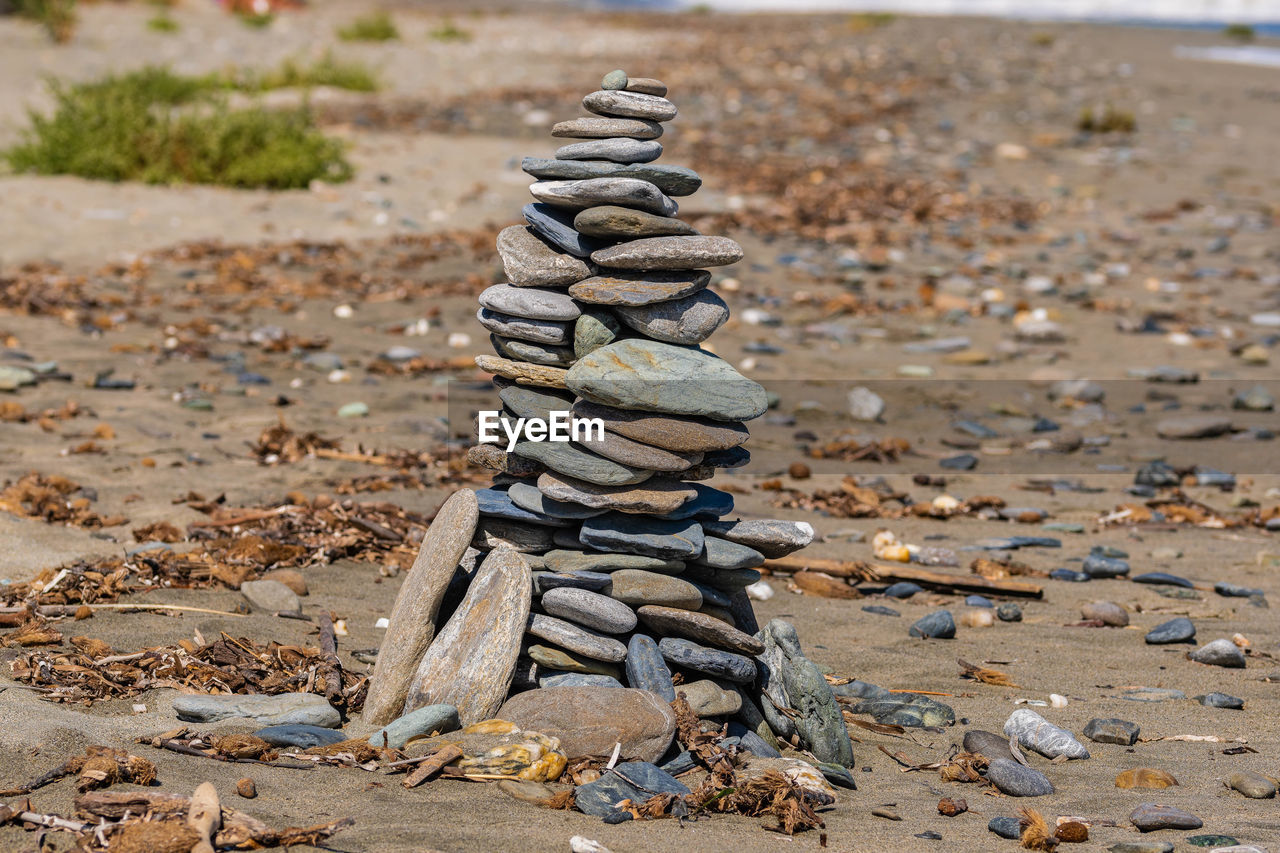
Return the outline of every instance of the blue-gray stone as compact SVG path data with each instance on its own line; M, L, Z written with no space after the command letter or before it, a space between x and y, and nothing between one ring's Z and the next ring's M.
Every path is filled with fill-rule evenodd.
M552 589L563 587L584 589L597 592L603 590L611 584L611 576L607 574L588 571L573 571L564 573L556 572L534 572L535 592L540 595Z
M1157 702L1187 699L1186 695L1181 691L1164 688L1140 687L1124 692L1120 698L1131 701L1148 702Z
M1203 706L1225 709L1243 710L1244 706L1244 699L1219 692L1210 693L1193 697Z
M272 695L258 694L183 694L174 698L172 708L181 721L206 723L233 718L247 718L266 725L282 725L297 724L336 729L341 726L341 715L323 697L316 694L292 692Z
M1019 840L1021 837L1021 824L1019 818L1009 817L995 817L990 820L988 824L988 830L1002 838L1014 840Z
M880 605L869 605L861 608L864 612L893 617L900 617L900 612L886 606Z
M965 598L964 603L966 606L991 609L996 605L987 597L979 595L970 595Z
M955 637L956 629L955 622L949 610L940 610L925 616L920 619L909 628L909 635L916 638L951 639Z
M1114 578L1126 575L1131 571L1129 564L1124 559L1112 558L1092 553L1085 558L1082 569L1092 578Z
M920 585L910 582L896 582L885 589L883 594L892 598L903 599L908 598L924 589Z
M1094 718L1087 723L1083 730L1084 735L1095 742L1130 746L1135 743L1140 732L1140 727L1135 723L1115 718Z
M699 765L690 752L686 750L682 750L672 758L660 765L660 769L674 777L692 770L696 769Z
M649 636L642 634L634 634L628 643L625 665L628 685L634 688L646 690L658 695L666 702L675 701L676 695L671 672L659 649L658 644Z
M429 735L433 732L444 733L456 730L461 727L457 709L453 705L443 704L434 704L419 708L398 718L369 736L368 741L372 746L400 749L412 738Z
M701 526L692 521L671 521L644 516L613 512L585 520L578 536L583 545L600 551L630 553L665 559L685 559L697 556L703 550L704 538Z
M749 420L764 414L768 406L767 394L759 384L742 376L728 362L700 349L637 338L622 340L597 349L577 361L565 376L566 384L571 390L590 401L620 408L704 417L725 421Z
M650 164L620 164L598 161L575 161L526 157L522 162L522 170L535 177L543 179L576 180L603 177L630 177L648 181L670 196L678 197L692 195L703 184L699 175L686 167Z
M739 733L740 747L744 750L762 758L778 758L782 757L781 753L770 744L753 731L747 730L743 727L744 731ZM730 725L731 732L734 725Z
M738 683L747 683L755 680L757 673L756 662L750 658L730 652L706 647L686 639L666 637L660 640L658 644L659 650L665 660L681 668L693 670L726 679Z
M939 462L940 467L951 470L970 470L976 467L979 461L977 457L972 454L959 454L959 455L943 458Z
M475 493L481 515L496 517L555 527L566 527L572 525L569 520L549 516L527 510L514 503L505 489L486 488L476 490Z
M564 210L542 203L529 203L523 209L523 214L526 220L535 233L555 246L572 255L584 258L607 244L601 241L582 235L573 228L573 212Z
M562 519L574 519L579 520L603 514L608 510L603 508L595 509L573 502L556 500L546 496L535 486L526 482L516 482L507 489L507 495L511 502L518 507L541 516Z
M848 768L831 762L821 762L816 765L827 781L836 786L852 790L857 790L856 782Z
M1186 588L1194 588L1194 584L1189 580L1169 573L1161 572L1148 572L1132 577L1131 580L1136 583L1151 584L1160 584L1176 586Z
M722 539L706 536L702 552L692 560L697 564L717 569L745 569L757 567L764 563L764 556L754 549Z
M727 591L731 593L761 580L761 572L756 569L717 569L690 562L686 566L683 575L684 579L697 583L714 586Z
M1084 572L1065 568L1058 568L1053 570L1049 573L1049 577L1055 580L1071 582L1086 582L1092 579L1090 575Z
M954 709L929 697L916 694L891 694L882 697L865 699L850 710L854 713L871 715L876 722L907 727L921 727L928 728L953 725L955 721Z
M655 794L666 793L681 796L689 794L690 790L670 774L648 762L626 762L604 771L596 781L575 788L575 805L581 812L598 817L605 817L616 813L616 804L624 799L630 799L635 803L643 803Z
M616 678L606 675L582 673L548 671L547 675L541 675L538 679L539 688L562 687L599 687L622 688L623 686Z
M1249 598L1255 596L1261 596L1265 594L1263 590L1255 588L1250 588L1235 584L1226 582L1217 582L1214 587L1215 591L1219 596Z
M686 483L698 493L693 500L688 501L677 509L664 515L668 519L676 519L697 518L701 520L715 520L733 512L734 502L732 494L700 483Z
M1006 602L998 606L996 613L999 620L1005 622L1018 622L1022 621L1023 615L1021 607L1017 604L1013 602Z
M1001 758L990 762L986 771L986 779L991 782L1004 794L1017 797L1031 797L1042 796L1054 793L1054 787L1047 777L1039 771L1008 759Z
M784 620L774 618L758 634L765 647L758 656L760 684L764 698L761 707L772 730L786 739L798 734L800 744L819 760L848 767L854 764L853 750L840 706L832 689L817 666L804 655L795 627ZM794 710L795 716L778 710L784 708Z
M848 698L871 699L880 699L887 698L893 695L887 688L858 680L855 680L844 684L832 685L833 693L837 696Z
M511 384L499 387L499 397L506 408L519 417L549 419L551 412L568 410L572 405L573 400L572 395L554 389Z
M1150 803L1142 803L1129 814L1130 821L1142 832L1146 832L1164 829L1186 830L1200 828L1204 822L1196 816L1172 806Z
M279 725L263 728L252 734L275 746L292 747L303 749L334 744L346 739L346 735L337 730L307 725Z
M1145 636L1145 643L1150 644L1167 644L1187 642L1191 642L1196 634L1196 627L1188 617L1178 617L1161 624L1150 630Z
M530 441L518 442L514 450L515 455L540 462L548 468L563 474L598 485L613 486L637 484L649 478L653 472L625 465L595 454L572 442Z

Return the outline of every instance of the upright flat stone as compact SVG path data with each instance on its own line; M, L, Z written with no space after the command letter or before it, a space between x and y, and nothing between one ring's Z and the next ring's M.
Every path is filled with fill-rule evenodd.
M723 570L734 570L755 568L763 564L764 556L759 552L747 546L714 537L704 537L704 548L702 553L693 560L697 564Z
M675 700L676 694L672 675L655 641L647 635L637 633L632 635L627 647L626 668L627 683L631 687L648 691L657 694L664 702L669 703Z
M404 708L405 713L433 704L449 704L457 708L460 721L465 725L492 718L502 703L509 689L530 609L532 590L530 570L522 557L513 550L499 549L490 553L479 566L462 602L423 656L413 679Z
M755 655L764 651L764 644L758 639L738 630L726 622L705 613L658 605L645 605L638 608L639 619L657 634L681 636L711 646L750 655Z
M615 272L594 276L575 283L568 291L572 297L582 302L614 306L643 306L689 296L703 290L710 282L710 272L702 270L686 270L662 272ZM583 217L593 211L581 212L575 219L575 224ZM679 220L663 220L675 222Z
M593 118L586 117L555 123L551 131L552 137L596 139L602 138L623 137L642 140L656 139L662 136L663 129L660 123L642 119L620 118Z
M585 546L603 551L630 553L667 559L686 559L697 555L703 548L702 528L696 522L669 521L620 513L608 514L585 520L579 533L579 538Z
M768 397L760 385L742 376L727 362L705 351L641 339L619 341L591 352L572 367L566 376L567 387L592 402L621 408L709 418L721 421L740 421L760 417L768 408Z
M591 515L597 515L606 510L616 510L622 512L659 514L667 512L696 497L696 492L686 484L678 481L653 478L636 486L606 487L567 477L549 471L538 478L537 490L546 497L559 502L567 502L596 510Z
M479 518L478 502L473 491L463 488L449 497L440 508L425 535L414 563L406 575L397 595L375 665L364 706L363 720L371 726L384 726L399 716L404 706L417 664L435 636L436 622L441 601L458 564L471 541Z
M806 547L814 540L814 529L809 523L777 520L716 521L703 522L704 530L708 533L757 550L767 558L776 559Z
M556 150L555 157L560 160L605 160L623 164L636 163L647 163L659 158L663 150L661 143L651 140L638 140L621 137L619 138L599 139L565 145Z
M648 182L632 178L620 177L611 177L571 181L540 181L530 185L530 191L540 202L574 211L601 205L616 205L645 211L661 216L674 216L678 210L676 203Z
M670 197L681 197L691 195L700 188L702 181L696 172L685 167L647 164L618 164L599 161L579 161L531 158L522 160L522 169L535 178L552 180L575 180L599 177L631 177L651 182Z
M572 342L571 331L572 326L567 323L532 319L507 314L481 307L476 316L483 327L500 336L539 343L558 345Z
M677 114L677 109L673 103L662 97L635 92L599 90L586 95L582 101L583 107L594 114L605 116L644 119L657 122L665 122L674 119Z
M617 306L614 310L616 314L625 324L651 338L670 343L684 345L696 345L710 337L729 317L729 308L721 298L710 290L702 290L692 295L668 301L638 306Z
M744 424L702 418L669 416L647 412L622 409L581 400L573 405L573 416L583 418L601 418L607 431L613 432L636 441L665 448L674 452L701 452L708 453L736 448L749 438L749 432Z
M477 298L481 305L494 311L529 319L555 321L573 321L579 317L582 311L570 296L560 291L539 289L531 287L518 287L508 284L497 284L485 289Z
M614 205L603 205L582 210L574 216L574 227L581 233L598 238L616 240L631 240L648 237L686 235L697 235L697 231L685 222L670 216Z
M583 437L582 444L593 452L628 466L647 469L661 473L680 473L701 462L703 458L703 453L682 453L669 451L657 446L634 441L607 430L602 430Z
M541 238L528 226L513 225L502 230L497 237L497 249L507 277L514 286L549 287L568 286L593 275L594 267L586 261L557 249Z
M591 254L592 260L602 266L616 269L639 270L659 270L692 269L733 264L741 260L744 254L739 244L727 237L715 236L673 236L640 239L597 250Z
M831 688L816 665L804 655L794 626L782 619L773 619L760 631L764 649L757 657L762 690L767 700L761 706L772 728L783 738L793 732L799 736L802 745L822 761L850 768L854 762L852 747L840 707ZM779 708L794 709L797 715L783 714Z
M643 482L651 477L653 472L624 465L594 454L571 442L531 441L520 441L513 450L516 454L540 462L550 469L570 477L599 485L612 486L630 485Z
M560 250L583 259L606 244L601 241L580 234L572 226L573 216L571 211L562 210L550 205L539 203L532 203L525 206L522 212L530 228L539 236Z

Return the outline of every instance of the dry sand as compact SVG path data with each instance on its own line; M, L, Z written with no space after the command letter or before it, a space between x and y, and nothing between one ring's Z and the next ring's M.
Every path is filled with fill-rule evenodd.
M459 250L393 264L389 236L467 228L488 240L527 200L517 158L553 150L542 128L576 112L572 97L614 66L665 77L680 107L690 53L722 39L727 57L747 38L780 45L769 68L724 66L726 100L761 73L796 82L813 57L786 49L808 42L819 55L856 59L882 85L900 75L902 104L853 128L847 156L986 196L1027 198L1040 217L1027 232L976 216L955 221L961 239L897 245L886 269L860 270L866 300L911 310L837 312L852 288L834 261L846 248L740 229L750 262L734 272L743 288L725 294L737 318L716 337L716 351L740 363L753 340L778 342L784 354L756 357L751 375L778 392L798 423L753 426L753 465L730 477L743 516L806 519L824 535L890 526L904 542L962 547L987 537L1038 533L1037 526L963 518L949 521L844 519L771 506L770 477L804 492L834 488L855 466L811 458L812 480L788 479L800 429L829 440L850 426L839 403L847 383L891 378L899 364L931 364L942 383L912 383L891 400L887 423L867 431L912 439L922 453L943 454L944 401L979 412L993 399L1066 420L1023 380L1034 373L1122 380L1128 367L1175 364L1216 380L1195 386L1116 385L1115 395L1159 390L1222 406L1233 388L1275 378L1274 367L1244 365L1219 338L1193 345L1116 331L1117 318L1158 311L1263 339L1246 315L1275 307L1280 72L1173 59L1173 45L1214 43L1212 34L906 18L859 33L839 19L757 21L511 14L458 18L476 39L447 46L426 39L439 14L400 11L401 45L337 47L383 67L392 89L371 99L430 106L470 93L526 88L540 97L496 99L485 134L343 124L359 174L351 184L283 194L94 184L72 178L0 177L0 256L6 265L51 259L88 276L93 292L128 293L129 274L103 265L185 241L372 240L334 263L340 278L282 306L276 283L263 303L235 311L207 259L155 256L124 318L102 334L82 334L80 320L112 314L101 306L34 318L0 312L0 341L71 372L74 382L25 389L11 398L34 411L73 399L93 412L44 432L35 424L0 424L0 483L32 470L62 474L97 491L96 511L128 515L130 525L93 532L0 516L0 576L19 581L46 567L131 547L130 528L161 519L183 526L203 516L172 501L191 490L245 507L276 501L291 490L312 496L379 469L321 458L261 467L247 448L276 419L275 396L288 395L291 427L381 449L434 447L448 392L433 378L371 377L363 367L390 345L410 344L437 358L484 351L473 294L499 274L492 252ZM794 594L775 578L776 596L756 610L793 621L809 654L834 672L886 686L944 692L962 725L901 740L855 730L858 787L824 815L829 850L1015 849L986 831L987 820L1027 804L899 768L878 745L923 763L943 757L968 725L998 731L1019 698L1069 697L1068 707L1043 713L1077 733L1094 716L1135 720L1146 738L1196 733L1247 742L1257 753L1223 755L1230 743L1152 742L1129 748L1093 744L1091 760L1044 768L1059 790L1030 804L1046 813L1117 821L1094 829L1087 851L1137 837L1126 816L1141 801L1175 804L1204 818L1205 830L1274 848L1280 833L1275 801L1247 801L1221 784L1232 770L1277 773L1280 629L1272 612L1208 593L1186 602L1129 582L1045 583L1044 601L1023 602L1024 620L933 642L908 639L907 625L940 606L962 611L958 597L919 593L892 618L865 613L862 604ZM616 851L818 849L817 832L786 840L743 818L605 825L588 816L520 804L483 785L441 781L406 792L395 778L341 768L306 772L227 765L150 750L165 791L187 792L207 778L229 797L236 778L252 774L260 796L233 804L274 825L306 825L353 815L357 825L333 840L339 850L564 850L571 835L594 837ZM1134 572L1167 570L1207 585L1223 579L1280 596L1274 573L1280 549L1262 529L1101 529L1096 520L1119 504L1141 458L1158 451L1179 465L1210 464L1239 474L1238 492L1270 507L1280 468L1274 443L1160 443L1149 434L1150 415L1080 431L1113 436L1102 457L1072 455L994 475L1004 458L986 455L975 473L944 472L927 456L869 469L922 500L939 491L911 484L912 473L947 474L950 495L992 494L1086 526L1086 534L1062 534L1064 548L1016 554L1036 569L1050 570L1102 543L1129 551ZM23 24L0 19L0 140L11 139L42 72L84 78L154 59L193 71L320 50L355 4L323 4L260 34L199 7L176 10L185 31L174 41L143 30L146 7L91 6L74 44L52 49ZM173 726L166 690L139 696L148 712L133 716L130 701L54 707L12 686L0 693L0 777L9 783L41 773L87 743L119 744ZM1008 322L984 315L950 330L937 309L917 309L917 286L934 266L1051 308L1069 334L1062 344L1013 345ZM127 650L223 631L261 641L308 642L309 624L257 614L236 618L104 613L69 628ZM308 568L307 613L331 608L347 621L340 651L376 647L397 587L372 565L343 562ZM1184 649L1143 645L1142 631L1179 613L1192 615L1203 641L1245 633L1258 653L1242 671L1205 667L1183 660ZM349 383L244 345L243 334L272 323L300 336L327 335L350 371ZM1021 294L1007 272L1016 265L1080 288L1088 270L1121 261L1132 268L1097 287L1095 305ZM1136 111L1140 131L1132 137L1070 139L1080 105L1111 102ZM967 367L901 349L923 326L970 338L994 363ZM1131 684L1243 697L1246 711L1213 710L1189 701L1146 704L1117 698ZM705 216L768 205L707 170L707 186L685 209ZM1133 610L1131 629L1067 628L1091 599L1111 599ZM1168 769L1182 784L1158 793L1114 789L1115 774L1138 765ZM161 591L129 599L236 610L237 591ZM238 351L273 384L233 395L234 377L204 355ZM1102 494L1019 491L1035 469L1106 487ZM956 657L1006 670L1020 688L980 686L959 679ZM424 490L361 495L429 513L449 492L436 482ZM835 537L806 551L814 557L870 560L868 543ZM356 283L365 270L390 281L398 274L404 299L358 298ZM136 391L96 391L85 384L104 366L140 382ZM102 421L115 429L102 454L65 454ZM66 781L32 795L38 809L67 810L73 787ZM180 409L173 395L196 384L213 397L213 412ZM818 122L777 98L761 123ZM430 314L430 333L417 339L388 333L395 323ZM698 139L680 139L678 120L665 162L689 162ZM935 809L940 796L967 797L972 812L945 819ZM796 334L818 322L838 323L857 340ZM1232 494L1192 487L1190 496L1229 512ZM360 399L371 406L368 419L338 420L336 407ZM2 828L0 850L29 849L33 836ZM748 324L747 308L780 314L781 329ZM1027 146L1027 160L997 156L999 143ZM817 266L818 275L777 260L791 253ZM1211 239L1229 231L1229 251L1206 255ZM901 823L870 816L882 804L895 804ZM200 318L218 326L201 334L178 326ZM1099 474L1096 462L1119 460L1126 473ZM762 150L743 148L744 169L760 164ZM1238 423L1275 426L1273 415L1238 417ZM703 87L694 103L716 109L716 94ZM827 412L804 415L805 400L826 400ZM471 344L450 350L447 335L469 333ZM1158 562L1151 551L1170 546L1183 556ZM1158 218L1186 198L1200 207ZM1157 282L1178 281L1180 293L1160 294ZM334 317L334 306L351 302L353 318ZM1037 32L1053 34L1051 47L1032 46ZM1235 272L1197 277L1202 266Z

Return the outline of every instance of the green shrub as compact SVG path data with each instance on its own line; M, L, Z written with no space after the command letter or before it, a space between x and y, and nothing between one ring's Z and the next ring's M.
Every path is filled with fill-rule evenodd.
M1245 24L1232 24L1225 27L1223 31L1223 35L1229 38L1242 42L1252 42L1256 36L1256 32L1252 26Z
M1046 32L1037 32L1032 35L1031 40L1032 44L1037 47L1047 48L1053 46L1055 39L1053 34Z
M248 27L255 29L264 29L269 27L274 21L274 15L268 12L260 14L249 12L237 13L237 17Z
M40 23L55 43L67 43L73 35L77 20L75 12L75 0L17 0L15 10L21 16Z
M381 11L356 18L348 25L337 30L337 35L341 40L349 41L381 42L399 39L399 32L394 22L388 13Z
M160 12L147 20L146 25L149 30L161 33L173 33L180 30L180 25L170 15L165 12Z
M275 112L258 107L232 110L213 90L223 87L216 77L190 78L151 68L86 84L50 83L56 106L49 116L31 111L31 126L18 144L0 153L15 171L70 175L109 181L133 180L158 184L191 183L278 189L305 188L313 179L341 182L353 176L341 142L327 137L315 128L307 108Z
M244 72L230 76L228 87L244 91L259 91L295 87L327 86L354 91L369 92L378 90L377 76L364 63L339 61L330 53L326 53L321 59L310 65L303 65L292 59L287 59L276 69L262 73Z
M446 19L440 26L430 31L429 36L434 40L444 42L466 42L471 40L472 34L468 31L457 27L451 19Z

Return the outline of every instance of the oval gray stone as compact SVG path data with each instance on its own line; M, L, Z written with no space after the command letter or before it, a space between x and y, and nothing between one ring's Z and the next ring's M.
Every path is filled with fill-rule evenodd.
M565 411L573 402L572 395L547 388L537 388L507 383L499 387L499 397L507 409L519 417L549 419L552 411Z
M500 336L547 344L564 344L571 341L570 332L571 327L568 323L524 318L493 311L487 308L480 308L477 313L477 319L488 330Z
M661 270L696 269L711 266L722 266L736 263L744 257L742 247L730 238L719 236L670 236L640 239L597 250L590 255L593 261L605 267L630 270Z
M594 454L572 442L522 441L515 446L514 453L542 463L552 470L576 479L607 486L629 485L643 482L652 476L652 471L630 467Z
M707 352L643 339L622 340L595 350L582 358L567 372L565 379L567 387L590 401L619 408L703 417L724 421L750 420L763 414L768 409L768 397L760 385L742 376L727 362Z
M1129 819L1140 831L1145 832L1166 829L1188 830L1203 827L1203 821L1194 815L1172 806L1150 803L1143 803L1136 808L1129 814Z
M742 705L742 698L736 691L726 690L711 680L704 679L679 685L677 692L684 695L692 711L700 717L727 716L738 713Z
M449 704L457 708L459 719L464 726L493 717L505 698L512 680L531 603L532 582L529 568L519 553L506 549L491 552L478 567L462 602L427 650L417 668L404 708L405 714L430 704Z
M704 289L710 281L710 272L703 270L682 270L663 272L616 272L606 275L598 275L580 281L571 287L569 294L579 301L596 304L626 306L640 306L682 298L696 293ZM579 217L591 212L585 210Z
M507 277L514 286L552 287L570 285L594 275L594 267L588 262L556 249L541 238L528 226L514 225L501 230L497 239L497 249Z
M664 150L660 142L649 140L642 140L620 137L618 138L600 139L568 144L557 149L554 156L560 160L605 160L623 164L636 163L647 163L659 158Z
M675 689L671 672L660 652L657 644L651 637L637 633L632 636L627 646L626 668L627 682L631 687L649 691L661 697L664 702L674 701L676 697Z
M1099 601L1086 604L1081 609L1082 617L1086 620L1099 621L1108 626L1117 627L1126 627L1129 623L1129 616L1127 611L1119 605L1108 601Z
M601 486L549 472L540 476L537 482L537 490L548 499L591 509L587 517L596 516L609 509L632 513L661 513L677 507L695 497L697 493L680 481L652 478L639 486L619 487Z
M490 341L496 353L505 358L535 364L563 368L571 366L576 359L574 348L535 343L528 341L501 337L495 334L490 334Z
M579 210L600 205L615 205L634 208L662 216L673 216L679 211L676 203L647 181L622 177L588 179L576 181L540 181L530 185L530 191L541 203L572 210Z
M1139 726L1135 723L1115 718L1094 718L1087 723L1083 731L1084 735L1095 742L1131 746L1135 743L1140 731Z
M767 558L774 559L790 554L812 543L815 529L808 523L776 520L716 521L703 522L704 530L710 534L757 550Z
M496 284L485 289L478 297L480 304L495 311L518 317L537 320L566 321L576 320L581 313L580 308L569 295L561 291L547 290L531 287L516 287L510 284Z
M624 604L607 596L581 589L567 588L559 588L546 591L541 600L541 607L549 614L603 632L613 634L627 633L635 628L637 621L635 613Z
M1230 668L1246 668L1246 659L1243 651L1230 640L1225 638L1212 641L1187 655L1190 660L1204 664Z
M760 640L737 629L728 623L706 613L658 605L646 605L638 608L639 619L657 634L680 636L711 646L750 655L755 655L764 651L764 645Z
M695 235L699 232L681 220L671 217L615 205L603 205L579 211L574 218L574 227L581 233L603 239L630 240L648 237L682 235Z
M662 125L656 122L642 119L622 118L596 118L584 117L555 123L552 128L551 136L561 138L586 138L591 139L621 137L644 140L662 137L663 129Z
M301 725L335 729L342 725L341 714L318 694L297 692L272 695L254 694L249 695L233 694L183 694L175 697L171 705L179 719L188 722L214 722L226 719L244 718L266 726Z
M610 596L630 606L655 605L697 611L703 604L703 598L697 587L679 578L664 574L631 569L624 569L613 573Z
M1022 747L1036 752L1050 759L1063 755L1070 759L1088 759L1090 755L1088 749L1074 737L1072 733L1065 729L1050 723L1037 713L1027 708L1021 708L1014 711L1005 723L1003 730L1006 735L1017 740Z
M1169 644L1183 642L1189 642L1195 637L1196 629L1194 624L1188 617L1177 617L1153 628L1145 636L1145 643L1150 644Z
M530 614L527 633L592 659L614 663L621 662L626 656L626 647L618 640L595 633L566 621L541 614Z
M669 196L680 197L691 195L700 188L702 181L697 173L685 167L648 164L618 164L601 161L574 161L526 157L522 162L522 170L534 177L542 179L575 180L599 177L630 177L649 181Z
M587 572L610 573L623 569L636 569L667 574L680 574L686 566L682 561L664 559L635 554L602 552L598 553L569 550L554 550L542 555L548 569L557 572Z
M617 306L613 309L621 321L650 338L675 344L688 345L698 344L710 337L729 317L729 309L722 299L712 291L704 290L692 295L673 300L640 306Z
M1210 438L1232 432L1233 426L1230 417L1211 414L1188 415L1164 419L1156 423L1156 432L1161 438L1182 440Z
M686 639L678 638L662 638L658 643L660 652L668 662L685 669L694 670L738 683L748 683L755 680L757 673L756 662L750 658L722 650L705 647Z
M457 730L460 726L457 709L448 704L438 704L425 706L398 718L369 736L368 742L375 747L381 748L402 749L411 738L429 736L433 733L445 733Z
M501 708L499 717L526 729L560 739L562 751L571 758L586 756L609 757L617 743L622 744L620 754L623 759L657 760L669 747L676 729L675 714L665 701L648 691L624 688L580 687L553 687L522 693L512 697Z
M1034 797L1052 794L1055 790L1052 784L1044 774L1033 768L1027 767L1009 759L1000 758L990 762L986 771L986 778L991 782L1003 793L1010 796L1021 797Z
M972 729L965 732L962 743L965 752L982 755L990 762L997 759L1014 760L1008 744L1008 738L985 730Z
M665 122L674 119L677 114L677 109L673 103L662 97L629 91L601 90L587 94L582 100L582 106L590 112L604 116L645 119L657 122Z
M462 488L449 497L440 508L428 529L413 565L405 576L395 601L370 681L363 712L363 720L370 725L384 726L400 715L418 662L434 638L440 604L457 567L473 537L479 517L478 504L474 491Z

